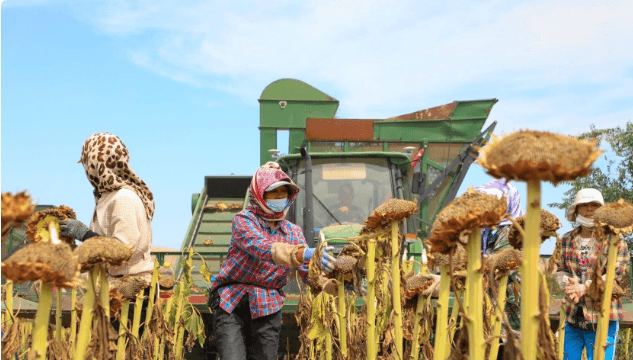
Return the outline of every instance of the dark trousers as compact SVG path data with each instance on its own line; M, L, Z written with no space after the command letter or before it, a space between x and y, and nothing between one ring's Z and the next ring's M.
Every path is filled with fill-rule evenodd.
M228 313L219 307L219 298L216 290L209 297L209 306L212 311L212 315L215 339L218 350L218 354L221 360L241 360L245 359L254 360L277 360L277 355L282 316L281 311L271 315L251 319L248 295L243 296L232 313Z
M148 286L144 290L143 294L145 298L142 303L139 330L139 337L143 335L146 324L144 323L149 302L149 294L150 290ZM135 309L135 298L129 302L128 323L128 329L132 332L132 326L134 317ZM111 318L111 323L118 334L120 322L118 318L115 317Z

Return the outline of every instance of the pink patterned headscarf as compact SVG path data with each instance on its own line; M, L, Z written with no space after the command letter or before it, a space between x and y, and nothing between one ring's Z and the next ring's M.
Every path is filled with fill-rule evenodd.
M278 164L274 162L267 162L258 169L251 180L249 199L250 204L246 209L269 221L279 221L284 219L287 213L288 208L283 212L277 213L267 207L264 195L268 187L278 182L283 181L289 182L291 185L287 186L289 191L289 201L291 204L299 193L299 189L289 177L283 172Z

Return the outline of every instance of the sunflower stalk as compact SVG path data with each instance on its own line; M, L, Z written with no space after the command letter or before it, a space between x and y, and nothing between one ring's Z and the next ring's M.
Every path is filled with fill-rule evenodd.
M540 204L541 186L539 180L527 180L527 204L526 225L523 251L524 257L522 262L521 275L522 279L521 284L521 290L522 298L527 299L539 299L539 283L540 279L538 266L540 245L541 241L540 236L540 212L541 208ZM539 306L538 301L521 301L521 350L524 360L535 360L537 355L537 337L539 325L538 322Z
M5 287L6 307L4 316L5 320L5 328L8 329L10 328L14 321L13 308L13 283L10 279L6 283Z
M184 326L178 326L177 336L176 340L175 349L175 357L177 360L181 360L183 356L183 344L184 330L185 330ZM331 352L331 348L330 346L330 350Z
M35 353L35 359L39 360L43 360L47 358L47 354L48 340L47 340L49 321L52 304L52 295L53 283L41 283L41 288L38 306L35 319L35 325L33 331L33 343L32 348Z
M483 335L483 276L480 271L482 263L481 258L481 231L478 226L472 229L467 246L468 265L467 266L467 283L468 301L467 312L469 348L469 359L478 360L482 360L485 354L485 345Z
M126 338L125 334L128 328L128 319L129 315L130 299L125 299L122 304L120 319L119 324L119 336L117 340L117 351L116 360L122 360L125 358Z
M104 310L104 312L109 318L110 314L110 307L109 290L109 286L107 278L107 273L105 265L103 263L99 265L100 275L99 273L100 289L100 302L101 306Z
M139 334L141 314L143 301L144 301L144 290L139 292L136 296L134 307L134 312L132 330L132 335L136 338L138 338Z
M92 331L92 323L95 294L94 282L99 276L99 265L95 265L91 268L87 284L87 290L84 294L84 301L80 323L79 332L75 352L77 360L84 360L85 358Z
M495 308L495 316L493 320L493 337L491 345L491 349L489 357L490 360L496 360L498 355L499 346L500 340L499 336L500 336L504 309L505 309L507 291L507 287L509 275L510 274L506 273L500 278L497 297L497 305Z
M346 314L347 310L346 303L344 285L344 275L340 273L338 281L338 312L339 316L338 320L339 326L339 341L340 345L341 353L344 358L347 358L347 319Z
M376 239L369 239L367 242L367 262L366 266L367 272L367 295L366 299L367 313L367 334L366 338L367 350L367 360L375 360L377 356L377 342L375 338L376 322L376 306L375 299L376 301L375 290L376 284L375 263Z
M401 278L400 271L400 252L399 229L397 221L391 221L391 255L392 287L392 297L395 327L394 325L395 338L396 358L403 359L403 337L402 316L401 299L400 282Z
M61 342L62 338L62 289L58 287L57 286L56 293L56 316L55 333L55 337L56 341Z
M458 299L461 299L462 295L464 292L460 290L454 291L454 299L451 311L450 324L448 330L448 340L445 344L445 355L450 353L451 346L453 342L455 333L458 327L459 303Z
M448 313L450 289L450 265L446 264L441 266L440 292L437 304L437 317L434 350L434 359L444 360L448 356L446 344L448 337ZM414 341L414 347L417 341L418 340ZM418 313L416 309L416 317ZM419 325L417 321L415 325ZM415 358L417 360L417 352Z
M558 337L557 344L557 348L558 358L559 360L563 360L564 354L564 350L565 328L565 323L566 315L564 306L561 306L559 317Z
M618 244L620 240L619 236L609 235L609 245L607 267L607 277L605 281L605 287L601 306L601 310L599 314L598 325L596 334L593 359L597 360L605 360L606 344L610 315L612 290L615 279L615 269L618 251Z
M410 359L415 360L419 359L420 345L419 338L421 330L420 322L425 304L425 300L424 296L420 292L417 296L416 310L414 316L414 330L413 335L411 356Z
M70 339L70 348L73 349L75 345L77 336L77 311L76 307L77 303L77 292L75 288L71 288L71 306ZM71 357L74 358L75 354L71 351Z
M154 263L154 267L151 280L150 287L149 297L145 320L145 324L149 324L152 314L154 306L155 300L154 302L155 297L158 278L159 269L160 265L155 259ZM143 343L147 337L148 332L144 332L142 338Z
M167 301L166 308L165 306L164 319L165 321L169 321L170 313L173 306L174 301L174 297L172 295ZM158 354L158 360L162 360L164 356L165 341L165 337L161 337L160 342Z

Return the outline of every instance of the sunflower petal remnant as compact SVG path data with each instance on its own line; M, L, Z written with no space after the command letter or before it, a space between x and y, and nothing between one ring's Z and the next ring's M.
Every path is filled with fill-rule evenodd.
M579 177L587 176L590 172L590 167L593 163L602 153L597 147L597 140L582 140L564 135L547 132L525 130L521 130L502 137L493 136L491 141L481 149L478 164L485 168L490 175L497 178L504 178L527 181L532 180L548 181L556 184L562 181L569 181Z

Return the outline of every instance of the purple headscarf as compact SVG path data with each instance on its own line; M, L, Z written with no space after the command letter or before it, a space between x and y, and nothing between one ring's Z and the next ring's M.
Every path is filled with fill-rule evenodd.
M508 183L505 179L493 180L474 189L477 191L491 195L497 196L499 198L505 196L507 200L508 209L507 213L515 218L524 214L521 205L520 195L517 188L512 183ZM497 225L508 225L512 223L508 220L503 220Z

